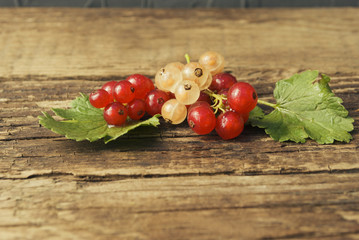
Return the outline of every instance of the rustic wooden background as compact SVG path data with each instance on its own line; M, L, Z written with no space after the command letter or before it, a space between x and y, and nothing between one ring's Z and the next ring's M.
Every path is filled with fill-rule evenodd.
M358 141L359 31L359 9L347 8L319 9L191 10L101 9L69 9L28 8L24 9L0 9L0 239L309 239L359 239L359 174ZM185 124L175 127L164 124L159 127L132 133L106 145L100 141L92 143L68 140L39 126L37 116L53 107L66 107L80 92L89 93L109 80L120 80L133 73L141 73L153 77L158 68L169 62L181 60L187 51L194 59L204 51L210 49L222 53L227 61L226 70L231 71L238 79L253 84L261 98L271 101L274 82L306 69L317 69L332 77L331 86L355 120L354 140L347 144L319 145L312 141L303 144L274 142L260 129L247 127L241 136L231 141L223 141L215 134L204 136L195 135Z
M242 8L275 7L330 7L337 6L335 7L352 6L359 6L359 0L0 0L0 6L14 7L124 7L126 8L131 7L154 8L202 8L206 7L225 8Z

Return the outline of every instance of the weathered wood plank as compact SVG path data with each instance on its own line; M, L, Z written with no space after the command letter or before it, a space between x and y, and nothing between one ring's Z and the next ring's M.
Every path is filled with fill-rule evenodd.
M0 177L9 178L21 178L41 174L48 174L53 172L65 174L84 175L121 175L125 176L160 175L221 173L226 172L232 174L276 174L290 172L350 171L359 169L358 148L358 143L357 139L348 144L327 145L319 146L315 143L311 142L299 145L294 143L277 143L263 136L263 132L251 129L233 141L220 141L217 136L213 135L203 137L178 135L171 136L140 138L135 136L124 138L110 144L82 142L78 143L60 138L45 138L8 141L0 141L2 155L0 165ZM186 128L180 128L181 134L187 134Z
M205 8L207 7L226 8L265 7L321 7L344 6L351 6L355 7L359 5L358 0L344 0L346 1L338 0L279 0L266 1L254 0L225 0L227 1L219 0L173 0L169 1L163 0L148 0L144 1L134 0L111 1L97 0L88 1L84 0L64 0L60 1L56 0L40 0L24 1L2 0L0 3L0 7L76 7L110 7L133 8L138 7L145 8Z
M332 89L344 100L345 106L349 109L350 115L356 119L355 129L353 133L354 139L350 144L342 144L322 146L310 141L306 144L282 143L276 143L265 134L263 130L247 127L241 137L231 141L223 141L214 133L208 136L198 136L189 129L186 123L179 126L163 124L157 129L150 129L144 132L136 131L111 144L105 145L100 141L96 143L77 143L56 134L44 128L39 127L37 117L43 111L49 111L51 107L65 107L82 91L88 93L96 87L101 86L102 81L94 80L55 80L43 79L39 77L32 79L15 79L11 81L3 81L5 102L0 103L2 110L0 114L2 123L0 138L1 152L0 177L11 178L25 178L32 175L48 174L54 172L61 174L88 175L92 176L97 175L121 175L125 177L131 176L152 175L213 174L219 173L241 174L274 174L290 172L306 172L341 171L359 169L358 152L358 128L359 112L355 111L359 97L357 93L359 80L356 76L340 77L333 73ZM261 97L271 99L275 79L285 78L284 72L272 71L264 71L262 79L251 78ZM49 94L38 94L39 87ZM259 74L247 70L247 76ZM244 70L237 77L245 79Z
M244 10L236 9L214 10L190 10L106 9L0 9L0 27L1 31L0 44L2 48L0 54L0 76L25 75L74 76L82 75L91 76L126 75L137 72L153 75L158 68L171 61L182 59L186 51L195 58L204 51L210 49L217 50L227 57L227 69L242 68L307 69L316 69L333 72L335 71L358 72L357 64L359 57L357 49L358 39L357 23L359 19L356 8L344 8L342 9L301 9L297 10L281 9L266 9Z
M267 176L243 176L185 177L138 179L92 182L70 177L57 177L20 180L0 180L0 209L2 213L0 219L0 230L4 239L46 239L50 238L59 239L83 238L110 239L114 237L122 239L275 239L337 238L354 239L359 233L358 205L359 201L358 173L351 174L330 174Z

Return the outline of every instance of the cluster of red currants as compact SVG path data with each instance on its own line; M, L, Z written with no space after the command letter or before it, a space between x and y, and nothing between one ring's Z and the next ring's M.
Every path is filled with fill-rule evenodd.
M99 89L90 94L89 98L91 105L97 108L104 108L104 112L103 114L104 118L109 125L121 126L126 122L127 116L134 120L139 120L145 115L146 111L152 113L152 103L150 97L156 91L153 82L148 78L139 74L133 74L124 80L119 82L115 81L110 81L106 83Z
M206 52L200 57L199 62L189 62L185 65L178 62L170 63L158 71L155 78L157 89L149 78L139 74L135 74L122 81L111 81L104 84L101 88L90 94L89 101L95 108L104 108L104 118L109 125L121 126L126 122L127 116L134 120L139 120L147 113L152 116L159 114L167 121L173 124L179 124L187 118L187 122L194 132L201 135L209 134L215 129L219 136L225 139L231 139L237 137L242 131L251 111L257 105L257 93L250 84L243 82L238 82L232 74L222 72L224 67L224 61L222 56L215 52Z
M248 120L250 111L253 110L257 103L257 95L255 89L250 84L243 82L238 82L234 76L228 73L220 73L213 76L212 82L208 90L205 90L206 94L209 98L203 98L202 101L198 101L189 108L187 119L189 125L193 131L201 135L208 134L214 129L221 138L226 140L234 138L241 134L244 127L244 123Z

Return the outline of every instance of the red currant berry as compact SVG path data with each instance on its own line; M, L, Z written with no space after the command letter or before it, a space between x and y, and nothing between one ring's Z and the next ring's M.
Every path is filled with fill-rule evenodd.
M235 84L229 89L228 94L227 100L229 104L232 109L239 113L248 113L252 110L253 110L257 103L258 98L255 90L250 84L243 82L239 82Z
M221 113L217 118L216 128L215 128L217 133L221 138L225 140L232 139L240 135L240 134L243 130L244 126L244 122L242 118L238 113L231 111L226 111L228 112Z
M242 116L244 123L246 123L248 121L250 113L245 113L240 115Z
M170 99L168 94L165 92L161 90L157 89L150 91L147 95L145 102L146 108L146 112L152 116L156 115L154 114L159 114L161 113L161 109L163 104Z
M207 102L202 102L197 105L190 110L187 117L187 121L192 130L198 134L201 135L209 134L215 127L216 125L216 119L215 115Z
M189 112L194 108L199 107L197 106L202 106L202 105L210 108L211 106L208 102L204 101L198 101L193 104L191 105L188 105L188 112Z
M175 94L171 92L166 92L169 97L169 99L175 99Z
M140 74L134 74L126 78L126 81L129 81L133 86L135 90L135 98L140 99L145 99L147 94L152 90L156 89L152 81L148 78Z
M211 90L215 92L218 92L223 89L228 89L237 82L236 78L232 75L228 73L219 73L215 75L214 74L212 82L209 88Z
M228 97L228 93L229 89L223 89L219 91L218 94L218 95L222 95L227 98ZM225 109L230 109L230 107L228 103L228 100L223 99L222 102L224 106Z
M110 96L108 92L102 89L99 89L94 92L90 94L89 99L90 102L92 106L93 106L96 108L102 108L107 106L111 101L111 100Z
M117 83L117 81L110 81L106 83L102 86L102 90L103 89L109 93L110 95L111 102L113 102L114 101L113 92L114 87Z
M135 99L129 103L128 106L128 115L131 119L135 120L139 120L140 119L144 116L145 112L145 102L141 99Z
M109 125L115 125L119 126L125 123L128 113L126 108L122 103L118 102L114 102L109 104L105 107L103 115L104 115L104 118Z
M114 90L113 95L116 101L120 102L121 103L128 103L132 101L135 97L135 89L131 83L127 81L120 81L114 86Z
M212 104L211 99L209 95L202 91L201 90L200 95L197 101L203 101L207 102L211 105Z

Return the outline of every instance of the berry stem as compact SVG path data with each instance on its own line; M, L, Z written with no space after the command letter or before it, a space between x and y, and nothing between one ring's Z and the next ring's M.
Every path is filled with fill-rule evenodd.
M270 103L262 100L258 99L257 103L269 106L273 108L277 108L277 105L275 104Z
M186 53L185 56L186 62L189 63L190 63L190 57L188 53Z
M223 113L224 112L226 111L225 107L223 103L224 100L228 100L227 99L224 95L217 94L212 91L208 89L204 90L204 92L210 96L213 102L213 105L210 106L214 109L214 114L216 114L220 109Z
M213 105L210 106L214 109L214 113L216 114L220 109L223 113L224 112L226 111L225 107L223 103L224 100L228 100L227 99L224 95L217 94L212 91L208 89L207 88L204 92L211 97L212 101L213 101ZM266 105L268 106L276 109L278 105L270 103L269 102L258 99L258 104Z

